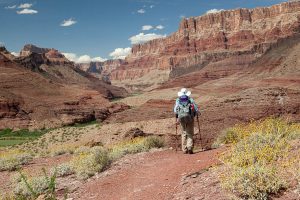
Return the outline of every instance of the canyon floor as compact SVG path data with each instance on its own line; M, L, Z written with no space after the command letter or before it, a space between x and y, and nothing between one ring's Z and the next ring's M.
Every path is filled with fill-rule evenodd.
M217 157L228 148L224 146L218 149L211 149L215 140L229 128L237 124L243 124L272 117L285 119L290 122L300 122L300 66L299 3L295 2L273 7L278 15L264 22L259 19L254 30L264 29L262 33L256 36L241 29L236 36L236 17L229 17L253 12L244 10L228 11L228 23L221 18L211 23L208 16L195 19L189 19L192 24L204 20L208 26L217 28L210 31L220 33L219 29L211 24L217 23L221 25L226 24L233 30L226 34L217 34L217 39L199 40L198 50L193 37L200 34L189 25L187 19L183 19L178 32L166 41L173 43L160 50L160 54L147 52L148 47L153 51L150 45L159 46L160 40L135 47L125 63L112 71L111 78L119 79L120 88L115 86L116 80L112 79L112 85L104 80L99 80L86 72L80 70L56 50L42 49L45 53L30 52L37 47L30 45L25 46L29 54L15 58L4 48L0 49L0 129L14 129L23 128L47 130L47 133L32 141L6 148L0 146L0 154L6 156L6 151L17 150L33 153L35 158L19 168L30 176L42 175L42 167L48 171L57 166L71 160L75 151L80 148L99 146L107 147L131 139L132 130L140 130L145 136L154 135L164 138L167 144L164 149L154 149L149 152L127 155L112 163L108 169L85 180L80 179L73 174L57 179L57 194L59 199L63 199L66 187L69 200L86 199L111 199L115 200L144 199L179 199L208 200L235 199L221 188L218 176L220 168L214 168L222 164ZM199 119L200 128L195 122L195 149L205 148L203 152L197 151L192 155L186 155L175 151L176 141L180 136L176 132L173 108L178 92L183 86L192 91L192 97L199 107L201 115ZM0 171L0 200L2 192L10 193L17 187L11 182L17 172ZM292 200L299 199L295 187L271 198ZM152 70L151 66L159 66L167 63L174 65L173 72L169 73L169 67L161 67L168 70ZM258 8L260 18L273 12L262 12ZM136 60L133 56L147 51ZM193 32L194 36L186 37L186 32ZM243 19L246 29L251 24ZM300 145L295 152L299 156ZM203 140L199 140L199 129ZM182 39L177 42L176 34ZM87 122L94 122L83 126Z

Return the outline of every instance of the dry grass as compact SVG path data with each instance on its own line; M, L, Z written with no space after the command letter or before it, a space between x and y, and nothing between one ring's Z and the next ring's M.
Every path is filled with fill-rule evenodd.
M31 154L22 151L16 150L9 150L11 151L0 152L0 171L9 170L7 171L12 171L18 169L21 165L26 164L31 161L33 157L32 156Z

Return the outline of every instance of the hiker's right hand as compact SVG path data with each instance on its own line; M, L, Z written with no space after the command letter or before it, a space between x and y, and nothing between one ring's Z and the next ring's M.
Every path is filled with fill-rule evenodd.
M176 121L176 125L179 125L179 119L177 117Z

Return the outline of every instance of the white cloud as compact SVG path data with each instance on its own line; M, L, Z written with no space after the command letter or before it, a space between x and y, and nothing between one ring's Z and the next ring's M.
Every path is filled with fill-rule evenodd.
M25 4L21 4L17 7L21 9L31 8L33 4L27 3L23 3Z
M150 5L151 10L153 7L154 9L154 5Z
M212 10L208 10L206 13L206 14L217 13L225 10L223 9L210 9Z
M160 25L156 26L156 30L157 29L161 30L164 29L164 26Z
M125 57L131 53L131 48L129 47L125 48L117 48L112 52L109 54L113 59L125 59Z
M77 23L77 21L76 21L71 18L69 19L65 20L59 25L65 27L73 25Z
M73 53L61 53L69 60L75 62L78 60L77 55Z
M78 56L76 54L72 53L62 53L67 59L76 63L81 63L98 62L102 62L108 60L100 57L95 57L93 58L88 55L84 55Z
M153 29L153 26L149 25L144 25L143 27L142 25L142 30L145 31L147 31Z
M141 14L144 14L146 11L143 9L139 9L137 12Z
M17 57L20 55L19 53L15 52L11 52L11 54Z
M8 6L4 8L6 9L14 9L18 6L16 5L12 5L14 6Z
M95 57L90 60L93 62L103 62L107 60L107 59L100 57Z
M162 38L166 37L166 35L162 35L153 33L146 34L142 33L138 33L140 34L130 37L129 39L131 42L131 44L139 44L144 43L151 40L155 39Z
M83 55L79 57L78 57L77 61L74 61L78 63L82 63L97 62L103 62L107 60L107 59L100 57L95 57L93 58L88 55Z
M25 8L25 9L18 11L17 10L17 14L36 14L39 12L37 10L29 9Z

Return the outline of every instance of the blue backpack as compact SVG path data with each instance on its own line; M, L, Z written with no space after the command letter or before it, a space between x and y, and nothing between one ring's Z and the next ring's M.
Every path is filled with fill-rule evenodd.
M194 118L192 111L192 104L188 96L183 96L179 98L179 103L177 108L177 112L179 121L185 123L189 123L193 121L193 116Z

